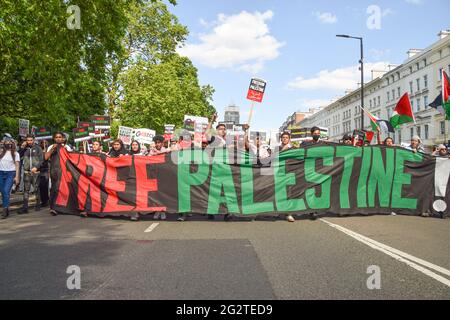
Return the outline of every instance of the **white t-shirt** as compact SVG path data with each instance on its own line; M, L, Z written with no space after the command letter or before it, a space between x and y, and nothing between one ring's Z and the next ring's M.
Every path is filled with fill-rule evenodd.
M16 171L15 162L20 162L20 156L18 152L16 150L15 155L15 161L13 161L11 151L8 150L0 161L0 171Z
M261 146L259 148L259 155L260 159L262 159L270 157L270 155L266 149ZM257 155L258 149L256 145L251 143L249 145L250 149L255 156Z
M64 146L64 147L68 152L72 152L73 151L71 147L67 145ZM52 148L55 144L53 144L49 146L47 150L47 152L50 152Z

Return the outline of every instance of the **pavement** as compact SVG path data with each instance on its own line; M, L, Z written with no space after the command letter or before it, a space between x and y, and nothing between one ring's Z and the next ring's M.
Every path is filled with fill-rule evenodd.
M51 216L46 209L24 215L13 214L7 219L0 221L0 299L172 299L176 300L255 299L450 299L450 219L443 219L408 216L385 216L326 217L313 221L302 217L293 223L282 220L259 218L255 221L239 218L225 223L220 215L213 221L195 215L184 222L178 222L175 215L168 215L168 221L154 221L150 215L136 222L120 218L83 218L72 215ZM67 285L73 273L67 272L70 265L79 267L81 288L70 290Z

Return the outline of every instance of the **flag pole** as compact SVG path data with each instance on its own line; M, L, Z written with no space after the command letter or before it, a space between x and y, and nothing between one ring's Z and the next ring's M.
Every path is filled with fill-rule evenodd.
M254 102L252 102L250 109L249 115L247 123L249 126L252 118L254 105Z

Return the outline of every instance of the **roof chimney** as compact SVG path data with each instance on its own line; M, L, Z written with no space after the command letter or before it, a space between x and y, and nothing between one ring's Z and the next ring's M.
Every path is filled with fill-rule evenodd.
M410 58L419 53L423 50L421 49L411 49L407 51L408 58Z
M450 35L450 30L442 30L438 33L438 37L441 39L445 38L446 36Z

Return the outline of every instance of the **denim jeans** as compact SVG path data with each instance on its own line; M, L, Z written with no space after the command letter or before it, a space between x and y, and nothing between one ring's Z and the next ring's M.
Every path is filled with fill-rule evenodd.
M0 191L2 195L2 204L3 208L8 208L9 206L10 195L16 173L15 171L0 171Z

